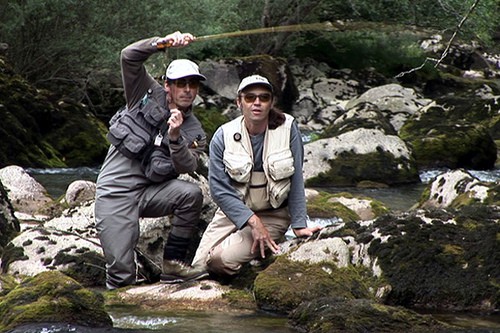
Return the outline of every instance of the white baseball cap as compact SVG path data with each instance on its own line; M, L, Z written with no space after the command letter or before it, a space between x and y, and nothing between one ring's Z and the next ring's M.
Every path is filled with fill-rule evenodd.
M189 60L185 59L176 59L171 62L168 67L166 71L166 78L171 80L175 80L181 78L191 76L196 76L200 78L200 80L206 80L206 77L199 72L199 68L197 64Z
M267 87L273 92L273 88L271 84L268 80L268 79L262 76L258 75L252 75L244 78L239 85L237 93L239 94L240 92L246 88L251 85L257 85L255 84L263 85Z

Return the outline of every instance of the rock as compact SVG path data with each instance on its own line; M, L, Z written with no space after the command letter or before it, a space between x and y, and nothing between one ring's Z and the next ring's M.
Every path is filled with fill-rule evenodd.
M200 71L210 78L206 83L207 87L217 94L229 100L235 100L237 96L236 95L237 87L241 80L238 74L238 72L235 66L228 64L223 61L208 60L200 63Z
M4 248L11 240L20 230L20 226L19 222L14 213L14 209L10 202L8 197L8 193L5 189L1 181L0 182L0 258Z
M449 115L457 112L453 106L449 108L433 103L427 107L418 115L407 121L400 131L400 137L412 146L416 162L420 168L445 168L454 169L463 168L475 170L485 170L494 168L497 157L497 147L487 127L475 124L465 119L450 119Z
M401 213L386 213L368 221L352 220L325 228L308 239L295 239L282 244L283 252L258 275L254 282L254 290L257 303L263 309L287 313L303 302L313 302L322 297L342 297L347 301L354 299L365 298L379 303L428 309L495 312L498 307L500 286L490 281L500 278L498 262L500 225L500 206L498 202L498 184L478 182L467 173L459 170L436 177L430 188L439 185L444 190L432 199L444 204L438 208L417 209ZM458 201L464 194L474 199L448 210L449 205Z
M324 131L326 136L330 137L339 135L362 128L367 129L376 129L388 135L397 135L397 133L393 126L375 104L367 103L360 103L346 111L332 122L331 126L326 127Z
M141 304L142 306L154 308L157 310L166 310L171 311L174 309L190 310L225 309L230 309L230 300L227 296L231 291L231 287L222 285L218 282L210 280L203 280L205 281L192 282L180 284L156 284L141 286L134 286L123 290L119 290L115 295L121 302L129 304Z
M333 258L338 268L347 267L350 263L350 255L348 245L340 238L328 238L324 239L316 240L305 243L289 254L289 259L293 261L314 264L330 260Z
M354 268L338 268L336 262L336 255L332 253L329 260L311 264L291 260L291 252L278 257L274 263L258 274L254 282L254 296L260 309L286 314L293 310L303 302L323 297L340 297L344 299L369 298L373 297L369 284L362 279L361 271ZM320 253L323 248L321 244L318 249Z
M104 265L102 251L94 224L93 203L74 210L68 210L61 215L42 224L31 224L26 226L23 232L13 239L2 255L2 270L14 276L35 276L43 272L57 270L65 273L85 285L103 284L104 278Z
M361 128L327 139L322 139L306 144L304 148L304 167L303 172L306 186L354 186L358 183L367 180L391 185L420 182L418 172L410 150L403 140L394 135L387 135L379 130Z
M491 204L500 206L500 199L498 195L500 188L500 184L489 184L480 181L465 170L461 169L457 169L443 173L437 176L428 187L424 193L419 207L424 208L459 208L465 205L478 204L476 203Z
M71 183L68 187L65 194L65 201L70 207L74 207L82 204L88 201L95 199L96 191L96 185L94 182L81 180L78 180Z
M403 332L416 333L437 333L452 332L452 327L439 322L428 315L421 315L411 310L400 307L394 307L385 305L366 299L360 299L348 300L337 297L324 297L304 302L289 315L291 326L298 330L306 332L325 333L349 333L370 332L399 333Z
M277 99L277 106L283 109L290 109L292 102L297 98L297 89L294 84L290 70L287 63L284 59L265 55L259 55L243 58L233 58L216 61L209 60L200 63L200 70L205 76L212 78L206 82L208 89L218 95L223 96L226 100L226 105L221 105L222 110L227 107L227 101L233 103L236 98L238 83L245 77L249 75L258 74L266 76L273 85L275 90L274 92Z
M39 222L24 223L22 232L12 239L1 255L1 266L4 271L14 276L34 276L42 272L53 270L59 270L86 286L103 286L105 279L105 270L103 254L95 223L94 207L95 187L94 182L78 181L70 185L65 196L74 207L65 210L57 217ZM170 218L166 216L157 218L139 218L139 227L140 235L136 250L139 267L139 274L150 282L158 282L163 258L163 247L170 228ZM183 180L197 183L204 194L204 200L201 218L200 234L193 236L190 255L194 255L194 251L202 232L215 213L216 207L208 194L208 182L204 176L194 174L179 176ZM28 201L32 198L24 198L19 202Z
M307 201L307 207L308 215L313 218L317 217L324 218L329 218L334 216L341 220L346 222L362 220L370 220L388 212L389 210L382 202L360 195L354 195L345 192L337 193L332 193L313 191L306 191Z
M21 167L13 165L0 169L0 180L8 192L9 199L16 211L31 214L47 213L49 206L53 203L53 199L48 194L45 188L32 177Z
M367 252L372 259L377 261L386 282L392 287L386 298L385 303L412 307L468 311L480 311L491 312L498 308L500 287L490 282L498 279L500 275L498 260L500 245L497 237L500 233L500 206L477 205L463 208L459 211L439 210L419 210L402 214L389 214L378 218L370 225L357 229L351 224L355 235L354 239L370 247ZM373 239L359 237L368 232L372 233Z
M413 88L405 88L398 84L388 84L372 88L367 91L358 97L352 99L347 103L346 108L348 110L362 103L368 103L376 105L378 109L382 111L387 118L392 124L397 132L409 117L418 113L421 108L431 103L431 99L426 99L418 95Z
M104 299L101 294L92 291L84 288L74 280L57 271L43 273L24 280L14 289L5 295L0 297L0 311L2 318L0 325L0 330L5 331L27 323L68 323L90 327L112 327L112 320L106 312L104 306Z

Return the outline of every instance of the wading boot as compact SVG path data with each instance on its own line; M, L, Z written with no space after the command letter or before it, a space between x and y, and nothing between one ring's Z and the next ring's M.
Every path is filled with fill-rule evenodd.
M202 267L193 267L176 260L163 260L163 272L160 276L160 282L163 283L170 284L181 283L189 281L193 281L203 279L209 275L207 271Z

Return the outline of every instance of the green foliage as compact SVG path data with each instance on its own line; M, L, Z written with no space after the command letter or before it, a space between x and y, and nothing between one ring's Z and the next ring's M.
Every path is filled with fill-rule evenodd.
M211 142L210 141L213 135L219 126L223 124L229 120L228 118L219 112L219 110L210 108L211 109L203 109L195 108L194 111L195 114L202 124L203 128L207 134L207 142Z
M81 1L71 0L24 0L16 1L0 0L0 41L9 44L8 57L14 62L16 71L38 85L48 81L75 85L84 88L88 78L94 72L104 69L119 71L119 52L126 45L136 40L152 36L162 36L177 30L200 36L272 26L340 20L354 20L360 22L380 22L391 25L424 27L451 34L473 4L474 0L424 0L420 1L402 0L361 0L341 1L299 0L291 2L287 0L259 0L255 1L237 0L205 0L195 4L191 2L168 2L153 0L102 1L96 0ZM381 35L375 26L353 34L343 32L312 32L278 33L211 40L195 43L186 48L168 50L166 59L158 61L165 63L173 58L188 57L197 60L233 56L245 56L255 54L266 54L290 57L304 51L299 45L313 46L318 51L326 44L326 50L337 48L335 53L318 52L319 57L333 59L340 65L354 64L353 68L369 66L395 67L395 63L400 62L412 67L420 58L415 41L405 36ZM467 40L478 39L489 42L500 18L499 0L482 0L464 24L458 37ZM400 28L388 26L392 34Z

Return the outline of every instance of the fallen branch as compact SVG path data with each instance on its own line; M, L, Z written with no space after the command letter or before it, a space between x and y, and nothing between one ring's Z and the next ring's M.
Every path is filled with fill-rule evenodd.
M466 14L459 23L452 36L449 40L445 49L441 55L442 56L438 59L427 57L421 65L408 71L402 72L395 76L395 78L400 78L407 74L409 74L421 69L430 61L435 62L434 68L437 68L447 56L452 44L455 39L457 35L461 30L461 28L477 6L480 0L476 0L469 9Z

